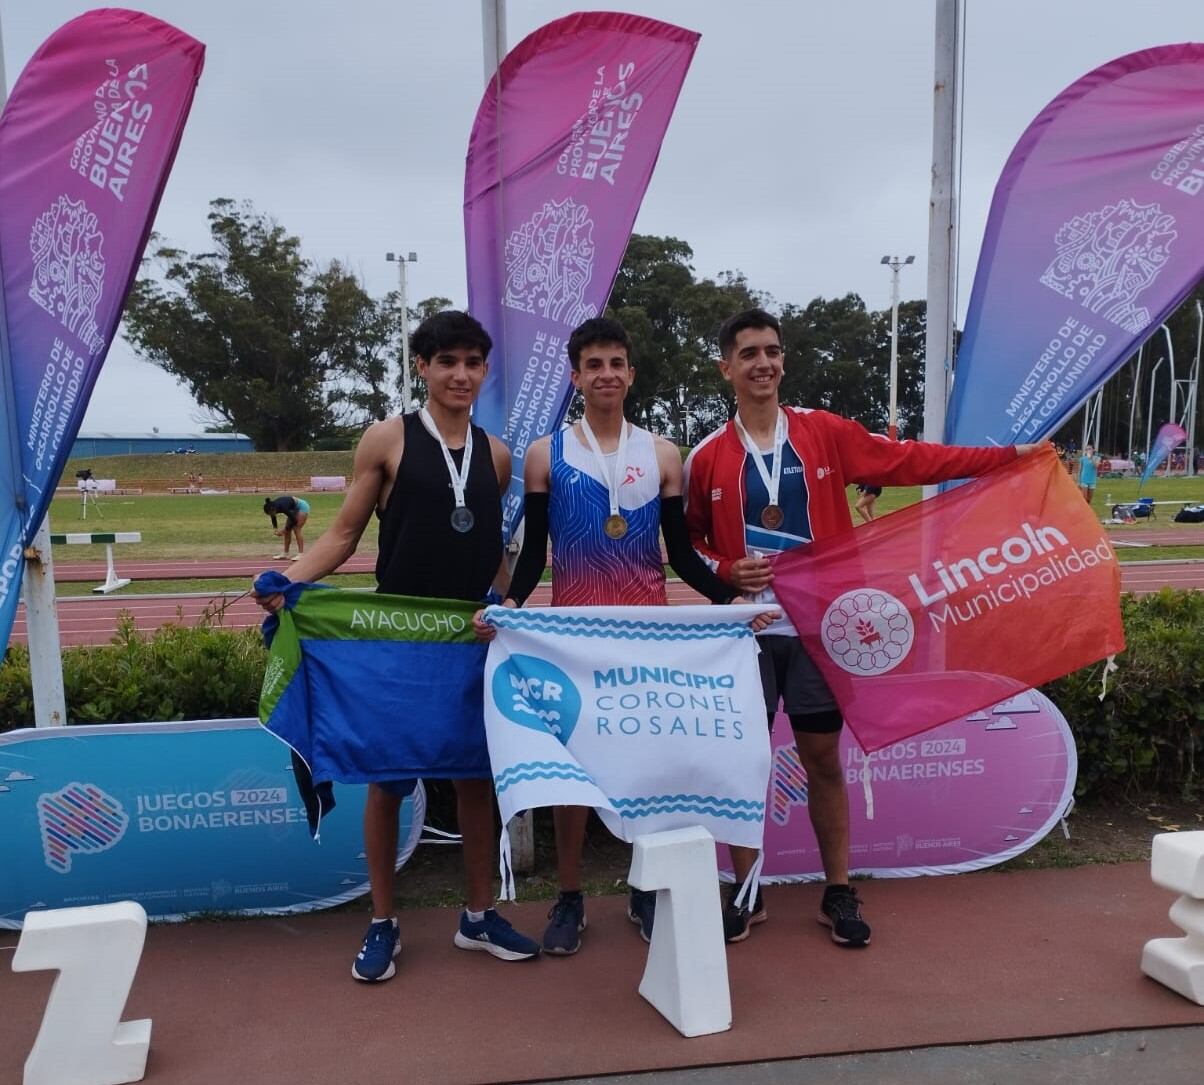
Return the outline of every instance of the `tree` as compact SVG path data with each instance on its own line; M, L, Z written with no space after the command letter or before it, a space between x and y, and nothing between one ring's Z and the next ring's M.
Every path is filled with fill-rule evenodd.
M691 262L693 254L689 244L675 238L633 234L610 297L609 310L631 333L636 376L626 407L629 416L654 431L672 434L683 445L729 415L730 395L716 364L715 334L721 321L733 312L757 304L758 299L740 273L724 272L715 280L696 280Z
M434 296L419 301L417 305L408 307L408 325L411 331L428 318L440 312L454 308L453 300L440 296ZM403 381L401 370L403 356L400 341L400 292L392 292L385 298L385 303L395 316L397 327L397 336L395 350L397 361L397 374L395 384L399 401L403 391ZM425 384L416 378L413 370L414 360L411 352L411 375L412 379L411 394L414 403L425 404L426 396Z
M337 435L387 412L391 405L386 380L386 361L397 333L386 306L376 304L355 277L335 260L322 268L300 255L300 240L249 204L220 199L211 202L208 219L215 252L189 254L153 239L157 245L151 258L161 269L161 278L141 277L130 292L125 315L126 335L140 355L181 379L212 417L250 436L257 449L283 451L304 448L319 436Z
M900 303L898 318L898 436L902 439L920 439L923 433L924 417L926 327L926 300L917 300ZM875 321L880 326L879 337L884 343L884 355L887 378L886 391L888 408L889 402L889 357L890 309L873 314Z

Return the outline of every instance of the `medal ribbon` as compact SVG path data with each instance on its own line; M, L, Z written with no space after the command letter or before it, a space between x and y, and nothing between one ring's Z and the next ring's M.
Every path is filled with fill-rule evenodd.
M425 405L419 412L422 423L429 433L439 443L450 478L455 500L456 509L466 507L465 490L469 471L473 445L472 428L471 423L467 429L461 465L458 472L447 445Z
M768 494L768 505L777 507L783 458L782 452L785 436L782 413L779 408L776 420L771 471L766 468L762 452L755 446L742 423L737 412L733 419L742 443L754 463Z
M628 437L628 423L624 420L621 427L614 467L613 471L609 469L599 444L587 420L582 416L581 423L582 431L593 454L602 476L607 486L611 516L619 516L619 475L626 467L626 452Z

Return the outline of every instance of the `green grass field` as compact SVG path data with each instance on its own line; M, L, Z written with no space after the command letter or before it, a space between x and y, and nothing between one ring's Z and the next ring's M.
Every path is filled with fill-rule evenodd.
M206 486L221 488L229 481L250 484L258 480L307 479L312 476L351 475L354 452L239 453L182 455L150 454L69 459L63 474L63 485L73 484L77 470L89 467L97 478L113 478L121 485L137 486L147 480L172 480L171 485L186 486L189 472L203 474Z
M113 531L142 532L142 543L115 546L115 560L119 569L123 555L139 560L181 559L186 560L244 557L267 558L278 552L282 541L273 536L269 518L263 512L264 494L221 495L189 494L174 495L150 494L138 496L98 497L99 512L90 505L86 520L80 518L81 502L76 495L56 496L51 508L51 525L54 532ZM304 494L312 509L305 530L306 543L314 541L333 520L344 497L338 493ZM53 549L56 564L104 559L101 547L60 545ZM361 549L376 552L376 529L370 524L361 542Z
M278 551L281 542L272 535L270 522L262 511L264 494L153 494L99 497L99 512L89 506L87 520L81 519L79 497L66 493L55 498L51 512L52 529L57 532L100 531L136 531L142 533L143 543L115 547L115 558L119 571L123 560L248 558L265 560ZM223 475L245 479L266 478L274 471L285 475L344 474L350 470L350 453L285 453L212 456L135 456L89 461L97 475L137 485L138 473L159 468L164 459L183 469L221 460ZM1204 502L1204 479L1154 478L1142 492L1158 501ZM305 530L307 543L315 541L333 520L343 499L342 493L305 494L312 511ZM1097 489L1092 507L1101 518L1107 516L1111 504L1137 499L1137 479L1103 480ZM1122 548L1119 556L1125 561L1204 556L1204 551L1192 547ZM921 499L920 487L886 488L875 507L883 515ZM1140 540L1151 528L1171 525L1175 506L1162 506L1158 520L1117 528L1114 538ZM55 546L54 562L62 564L103 559L101 547ZM361 552L376 552L376 525L369 524L360 543ZM201 587L185 587L189 582L174 581L175 590L214 590L219 581L204 581ZM212 469L205 469L206 485L210 485ZM1204 525L1200 525L1200 546L1204 548ZM849 487L850 507L857 494Z
M72 493L57 496L51 508L51 525L54 531L140 531L142 543L115 548L118 570L123 559L142 560L217 558L269 558L281 548L263 511L264 494L148 494L99 498L99 512L90 507L86 521L80 518L80 499ZM312 475L350 475L352 456L351 452L265 452L199 456L112 456L70 462L63 476L70 480L79 466L90 466L98 478L115 478L119 484L139 485L142 481L178 477L186 485L188 471L203 473L206 486L218 488L280 478L307 479ZM1142 492L1157 501L1204 502L1204 478L1153 478ZM344 498L340 493L306 494L311 510L305 541L314 542L333 520ZM1102 520L1113 504L1137 499L1137 479L1101 479L1091 506ZM883 515L920 500L919 486L888 487L877 501L876 511ZM1197 556L1194 547L1124 548L1119 556L1125 561ZM1162 506L1158 520L1116 529L1116 537L1139 541L1150 528L1171 525L1176 507ZM100 547L56 546L53 559L60 564L103 559ZM361 551L376 552L376 526L370 523L360 543ZM213 590L220 581L204 581L202 587L184 588L186 582L174 581L179 590ZM850 508L857 497L851 486L848 491ZM1202 525L1199 544L1204 547L1204 529Z

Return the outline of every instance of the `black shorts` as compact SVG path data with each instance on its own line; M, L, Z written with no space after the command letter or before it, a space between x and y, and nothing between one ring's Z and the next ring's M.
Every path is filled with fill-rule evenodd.
M828 685L796 636L762 635L756 638L760 650L758 659L767 715L772 721L780 700L796 731L810 731L805 718L800 721L799 717L814 717L817 725L813 730L818 734L840 729L839 707Z
M862 484L857 486L857 490L864 495L868 495L876 497L881 495L883 487L866 485Z

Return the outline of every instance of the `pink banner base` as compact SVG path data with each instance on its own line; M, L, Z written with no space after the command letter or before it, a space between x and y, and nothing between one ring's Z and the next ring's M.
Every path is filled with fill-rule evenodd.
M852 873L883 878L958 873L993 866L1021 854L1042 839L1070 809L1077 773L1075 741L1060 710L1043 694L1032 690L881 750L867 758L846 729L840 746L850 803L850 865ZM773 761L767 805L763 880L768 883L823 880L818 845L808 817L806 776L799 762L788 718L779 712L772 732ZM718 848L721 877L730 881L732 868L726 847ZM868 766L869 784L862 777Z

